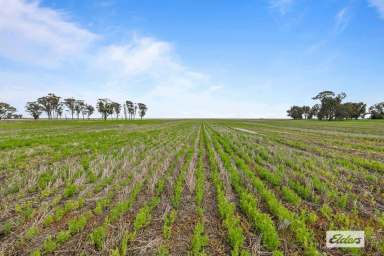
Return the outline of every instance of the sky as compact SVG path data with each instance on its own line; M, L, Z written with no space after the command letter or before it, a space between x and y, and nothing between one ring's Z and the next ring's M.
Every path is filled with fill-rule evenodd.
M290 105L311 105L317 103L310 99L322 90L343 91L347 93L347 101L363 101L370 105L384 100L384 0L222 0L63 0L0 0L0 102L8 102L24 114L25 103L51 92L64 98L74 97L95 105L98 98L107 98L122 103L126 100L146 103L149 109L147 116L151 118L215 117L220 118L284 118Z

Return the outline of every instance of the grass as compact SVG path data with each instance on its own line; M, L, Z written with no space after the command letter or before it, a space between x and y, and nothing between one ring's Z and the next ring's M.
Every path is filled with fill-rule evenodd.
M238 255L267 254L276 256L287 255L384 255L384 207L384 122L379 120L360 120L332 122L311 120L152 120L134 121L68 120L36 121L0 121L0 255L42 255L63 253L85 255L223 255ZM367 243L363 249L328 249L323 246L326 230L365 230ZM254 246L255 237L260 237L260 247Z

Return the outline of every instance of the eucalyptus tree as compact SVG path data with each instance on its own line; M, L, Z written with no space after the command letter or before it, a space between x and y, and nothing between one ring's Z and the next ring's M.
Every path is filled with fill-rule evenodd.
M16 108L7 103L1 102L0 103L0 120L6 118L7 118L11 116L16 112Z
M135 119L138 107L138 104L134 104L134 110L133 115L133 119Z
M83 100L76 100L75 103L75 107L74 109L76 113L77 117L78 120L79 118L80 113L84 110L83 109L85 104Z
M381 102L374 105L369 108L370 118L373 119L384 119L384 102Z
M35 120L39 118L43 111L43 109L41 105L37 102L27 102L25 109L26 109L26 112L30 113Z
M303 119L303 114L304 112L302 107L298 106L293 106L288 110L287 111L288 116L289 116L296 120L301 119Z
M81 106L81 111L82 119L84 120L86 115L87 115L88 112L87 108L87 104L83 104L85 105Z
M308 116L308 119L312 119L314 117L318 117L319 109L320 111L320 105L318 104L316 104L312 106Z
M64 109L64 107L63 102L60 102L56 110L57 114L57 118L60 118L61 119Z
M48 95L48 99L50 103L52 109L52 113L53 117L58 117L58 115L57 111L61 104L60 99L61 97L54 95L56 94L50 93Z
M342 93L336 95L334 92L330 91L323 91L319 93L314 97L312 99L316 100L320 100L321 103L320 108L318 115L318 119L323 119L332 120L336 117L336 113L346 95L343 91Z
M133 102L128 100L127 99L126 104L127 110L129 115L129 119L133 119L134 114L135 110L135 107Z
M146 105L142 103L138 103L137 105L139 110L139 115L141 119L144 117L148 109Z
M60 102L60 97L52 93L50 93L46 96L44 96L37 99L37 101L41 106L43 111L46 112L48 119L52 119L52 117L54 117Z
M90 116L94 113L95 108L91 105L86 104L85 108L86 110L87 117L89 120Z
M364 118L366 114L366 104L365 104L362 102L356 102L358 103L352 102L348 102L341 105L342 107L340 108L344 111L339 111L339 115L338 115L340 120L345 118L349 119L353 119ZM340 115L341 112L342 115Z
M108 116L112 114L113 114L114 109L112 103L109 99L105 98L101 99L98 99L97 106L96 104L97 109L101 114L103 119L106 120L107 120Z
M116 102L112 102L113 111L115 112L117 120L119 117L119 115L121 111L121 104Z
M72 120L73 118L73 117L75 110L76 103L76 99L72 98L68 98L64 99L64 105L67 107L71 114Z
M305 120L306 119L310 119L311 109L311 107L309 106L303 106L302 109L303 115Z

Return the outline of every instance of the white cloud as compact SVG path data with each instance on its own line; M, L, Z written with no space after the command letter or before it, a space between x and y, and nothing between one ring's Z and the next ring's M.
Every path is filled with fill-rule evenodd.
M117 44L101 45L102 42L94 43L99 36L71 21L58 11L43 7L37 2L28 2L20 0L0 0L0 58L29 65L31 69L13 69L10 65L7 70L0 71L0 101L6 101L16 106L21 113L23 111L25 102L34 100L39 96L52 92L63 97L73 96L94 104L98 98L107 97L120 102L128 99L145 102L149 107L149 117L260 117L268 113L269 117L284 115L284 106L276 106L272 109L260 101L256 102L236 99L226 87L203 72L197 71L180 61L172 44L155 38L136 35L124 43ZM76 68L59 64L67 62L75 63ZM47 71L46 66L53 67Z
M211 98L212 104L215 104L214 94L221 90L222 86L217 83L212 81L208 75L194 70L186 66L179 61L173 47L170 43L154 39L154 38L135 36L132 41L124 45L112 45L101 48L93 67L97 70L107 70L109 79L109 85L108 87L112 94L124 95L133 90L141 92L140 100L160 105L156 109L155 116L169 116L169 112L174 106L166 110L165 105L178 103L178 108L173 109L180 113L191 106L195 105L202 99L207 98Z
M351 15L350 14L350 7L348 6L343 8L336 14L335 19L334 31L337 33L341 33L342 32L348 27Z
M146 37L140 38L142 37L135 36L131 42L123 45L111 45L101 48L97 55L95 64L98 68L105 69L109 69L109 71L115 73L117 72L126 77L130 77L144 73L157 67L162 67L165 65L168 69L171 62L170 55L172 51L172 47L169 43L156 40L152 38Z
M290 7L291 7L295 0L269 0L271 8L276 9L283 15L285 15L288 11Z
M370 6L371 6L377 9L378 12L381 18L384 19L384 0L368 0Z
M29 2L18 0L0 0L0 56L18 61L24 61L29 63L47 66L56 65L69 56L73 56L80 53L86 49L97 37L94 33L90 32L67 20L64 14L48 8L42 8L37 1Z

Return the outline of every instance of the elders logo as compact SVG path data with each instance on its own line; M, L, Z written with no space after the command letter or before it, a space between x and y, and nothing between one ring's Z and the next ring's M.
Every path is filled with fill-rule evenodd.
M329 248L360 248L364 247L365 242L364 237L364 231L327 231L326 234L326 247Z

